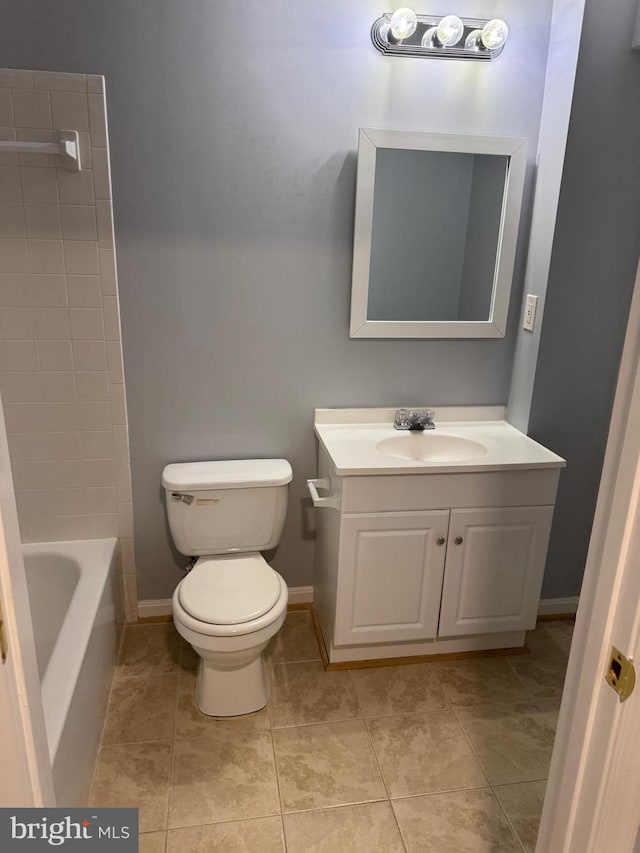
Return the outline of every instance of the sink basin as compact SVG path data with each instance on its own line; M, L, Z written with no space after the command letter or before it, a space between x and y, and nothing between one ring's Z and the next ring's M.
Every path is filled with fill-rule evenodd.
M448 462L456 462L470 460L487 454L487 448L479 442L457 435L445 435L434 432L408 432L404 434L385 439L377 443L376 447L379 452L385 455L400 459L419 461Z

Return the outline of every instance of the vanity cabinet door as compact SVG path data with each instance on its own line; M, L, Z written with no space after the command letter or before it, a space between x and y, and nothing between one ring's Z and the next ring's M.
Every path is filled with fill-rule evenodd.
M552 506L472 510L452 510L451 514L438 636L444 637L529 629L535 626L553 512Z
M449 515L448 510L417 512L344 515L341 522L335 644L379 643L432 638L436 636L443 576Z

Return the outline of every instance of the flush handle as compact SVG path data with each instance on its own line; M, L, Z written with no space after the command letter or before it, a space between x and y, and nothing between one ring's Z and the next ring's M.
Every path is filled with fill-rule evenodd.
M182 493L172 492L172 499L177 501L182 502L188 505L191 505L194 499L193 495Z

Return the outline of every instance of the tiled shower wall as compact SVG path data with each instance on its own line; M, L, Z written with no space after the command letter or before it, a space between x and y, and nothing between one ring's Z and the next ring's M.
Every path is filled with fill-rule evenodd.
M76 130L80 132L81 171L67 171L55 155L0 153L0 381L22 537L25 543L116 536L120 538L126 620L135 621L137 613L131 484L115 258L104 84L101 76L0 70L0 140L55 141L57 130Z

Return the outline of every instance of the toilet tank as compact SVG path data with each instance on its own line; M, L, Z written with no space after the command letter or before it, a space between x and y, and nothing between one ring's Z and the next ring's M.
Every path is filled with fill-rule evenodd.
M292 470L288 461L283 459L258 459L196 462L170 464L163 469L162 484L165 490L168 519L175 546L184 555L197 556L270 550L279 542L286 514L288 485L292 478Z

